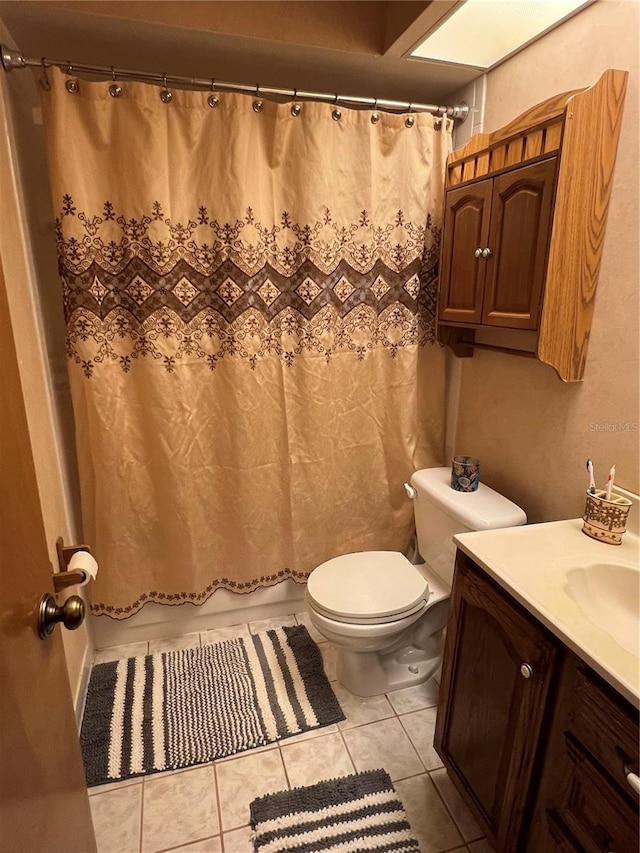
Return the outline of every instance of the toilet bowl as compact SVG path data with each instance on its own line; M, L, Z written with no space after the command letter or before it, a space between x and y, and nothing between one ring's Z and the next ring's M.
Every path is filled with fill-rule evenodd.
M510 501L482 484L474 493L454 492L450 487L450 468L437 468L415 471L407 491L414 500L418 545L422 556L429 555L427 562L415 566L401 553L394 551L366 551L335 557L318 566L309 576L306 593L306 604L313 625L323 637L337 648L337 678L351 693L367 697L424 683L438 671L442 654L442 633L447 621L455 548L452 537L457 532L513 526L526 523L525 513Z

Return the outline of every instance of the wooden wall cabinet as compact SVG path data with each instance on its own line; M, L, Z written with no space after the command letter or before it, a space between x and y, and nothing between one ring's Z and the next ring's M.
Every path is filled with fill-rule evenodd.
M477 135L448 157L438 313L438 337L460 356L471 356L476 345L532 355L553 366L564 381L578 381L583 375L628 73L609 69L592 88L556 96L531 109L497 132Z
M500 853L574 853L633 852L638 846L638 797L626 779L629 772L638 775L638 713L484 573L471 559L459 551L457 555L434 744L454 783L482 826L491 845Z

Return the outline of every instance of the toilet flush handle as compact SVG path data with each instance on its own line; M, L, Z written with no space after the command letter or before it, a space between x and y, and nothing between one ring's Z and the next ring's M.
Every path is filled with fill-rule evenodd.
M410 485L410 484L405 482L404 485L405 490L409 498L413 500L415 499L417 493L415 488Z

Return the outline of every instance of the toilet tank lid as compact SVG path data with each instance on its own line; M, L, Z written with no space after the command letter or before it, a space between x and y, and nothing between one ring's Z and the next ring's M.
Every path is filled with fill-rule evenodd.
M451 488L451 469L446 467L417 470L411 477L411 483L418 493L418 497L423 497L436 504L457 523L472 531L510 527L526 524L527 518L523 510L510 500L481 482L476 491L466 493L457 491Z

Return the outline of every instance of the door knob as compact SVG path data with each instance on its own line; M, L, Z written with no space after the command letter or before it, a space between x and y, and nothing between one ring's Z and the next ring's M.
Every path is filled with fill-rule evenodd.
M533 672L531 667L528 663L523 663L520 668L521 673L524 678L528 679L532 676Z
M492 253L491 249L487 247L483 249L481 253L483 258L486 258L492 255Z
M38 633L41 639L45 639L52 634L56 624L61 621L67 630L75 630L83 623L85 616L85 604L81 597L74 595L69 597L62 606L58 606L54 598L49 592L41 597L38 612Z
M474 253L475 258L479 258L482 256L483 252L482 248L477 248Z

